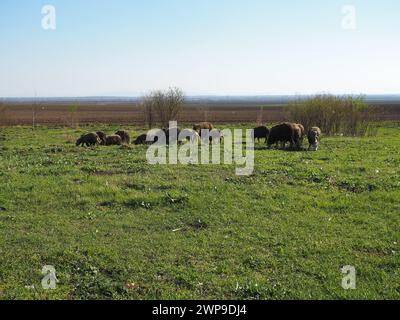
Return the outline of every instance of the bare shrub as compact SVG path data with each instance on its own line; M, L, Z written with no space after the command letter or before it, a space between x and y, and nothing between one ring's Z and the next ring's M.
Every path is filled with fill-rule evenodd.
M165 91L158 90L152 92L144 98L143 105L145 110L146 118L146 122L150 128L152 126L156 116L163 127L167 128L170 121L176 121L178 116L182 110L184 105L184 95L181 89L177 88L171 88Z
M374 133L373 127L373 123L377 118L377 109L366 104L363 96L337 96L325 94L316 96L306 99L299 99L288 106L291 121L303 124L307 130L314 126L320 127L324 133L328 135L341 134L352 136L362 136L369 135Z

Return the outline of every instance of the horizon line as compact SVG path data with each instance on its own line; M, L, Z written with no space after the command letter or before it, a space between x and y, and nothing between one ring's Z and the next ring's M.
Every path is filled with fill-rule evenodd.
M187 98L257 98L280 97L306 97L322 95L347 96L379 96L399 96L400 98L400 93L338 93L320 92L322 93L302 94L233 94L189 94L184 96ZM35 100L36 99L94 99L98 98L107 99L135 99L142 98L146 96L146 94L136 95L88 95L66 96L6 96L0 97L0 100L31 99Z

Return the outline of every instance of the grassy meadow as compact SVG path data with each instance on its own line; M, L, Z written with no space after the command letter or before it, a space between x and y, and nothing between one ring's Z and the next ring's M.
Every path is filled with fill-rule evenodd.
M280 150L267 150L262 143L256 145L254 174L248 177L235 176L235 165L185 165L151 166L146 161L146 146L76 147L74 143L81 133L103 129L109 133L116 132L117 126L103 125L76 128L22 127L0 128L0 299L382 299L400 299L400 124L388 122L380 127L376 136L361 138L335 136L324 137L319 152L292 152ZM55 290L44 290L41 286L43 265L54 265L59 281ZM344 290L341 286L342 278L341 267L351 265L357 269L357 290ZM127 126L133 136L146 132L144 128ZM252 125L235 125L236 128L251 128Z

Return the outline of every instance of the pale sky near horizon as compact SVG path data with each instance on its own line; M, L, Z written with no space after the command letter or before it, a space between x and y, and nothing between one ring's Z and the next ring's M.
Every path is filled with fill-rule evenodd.
M0 97L64 96L131 96L144 94L151 90L178 86L191 95L255 95L333 93L362 94L400 94L400 2L396 0L282 0L278 1L260 0L13 0L0 0ZM56 30L43 30L41 9L45 5L53 5L56 10ZM351 4L356 10L356 30L349 30L342 28L342 7Z

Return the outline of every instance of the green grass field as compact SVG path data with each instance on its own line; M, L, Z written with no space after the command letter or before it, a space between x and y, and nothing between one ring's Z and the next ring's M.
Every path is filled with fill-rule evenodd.
M73 143L81 133L101 129L111 133L116 131L116 126L83 127L78 129L13 127L0 129L0 299L335 299L400 299L400 125L391 123L380 128L375 138L324 137L319 152L291 152L279 150L266 150L262 144L256 146L254 175L247 177L235 176L235 165L151 166L145 161L146 146L78 148ZM351 265L357 269L357 290L344 290L341 286L342 278L341 267ZM55 290L41 289L43 265L54 265L59 282ZM144 129L129 127L133 137Z

